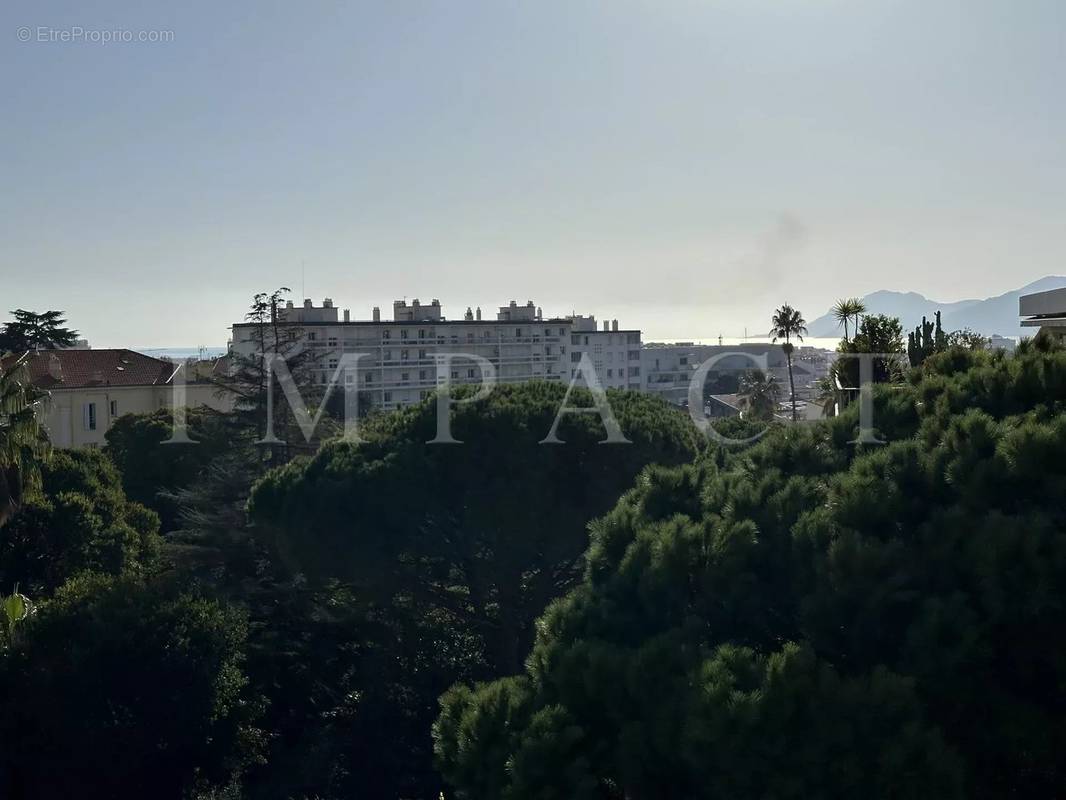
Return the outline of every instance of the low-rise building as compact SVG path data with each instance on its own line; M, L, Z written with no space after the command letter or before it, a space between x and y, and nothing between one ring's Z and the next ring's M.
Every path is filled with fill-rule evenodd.
M989 348L993 350L1002 350L1008 353L1014 353L1017 346L1017 341L1013 338L1004 336L997 334L992 334L988 339Z
M789 382L786 356L780 344L753 342L731 345L706 345L689 342L675 343L649 343L642 348L641 357L644 390L656 394L677 405L687 405L689 388L695 372L708 361L713 361L705 371L704 394L732 394L736 392L739 378L743 373L758 369L764 370L780 384L782 397L789 397ZM828 352L812 347L798 346L793 353L793 375L798 399L807 399L817 394L817 382L827 374L829 362Z
M173 406L176 364L124 349L64 349L38 351L28 354L26 364L31 382L35 387L48 392L42 422L53 445L60 448L97 447L105 443L105 435L115 420L125 414L150 412ZM187 407L206 406L223 409L230 404L217 395L214 384L192 381L185 385L185 403Z

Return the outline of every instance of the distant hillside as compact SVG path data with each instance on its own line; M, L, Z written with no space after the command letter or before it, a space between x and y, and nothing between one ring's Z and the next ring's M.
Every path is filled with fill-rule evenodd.
M907 330L919 324L923 315L931 318L937 310L941 310L943 327L949 331L968 327L984 335L1032 336L1032 329L1024 329L1019 325L1018 298L1024 294L1066 287L1066 276L1048 276L1025 286L998 296L982 299L972 299L950 302L939 302L914 292L877 291L863 297L868 313L898 316ZM830 312L807 324L812 337L838 336L842 331Z

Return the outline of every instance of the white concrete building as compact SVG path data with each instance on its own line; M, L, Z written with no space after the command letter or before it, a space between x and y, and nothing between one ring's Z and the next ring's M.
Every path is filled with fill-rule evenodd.
M1061 339L1066 338L1066 288L1058 289L1021 296L1019 300L1019 311L1022 327L1031 328L1034 335L1040 331Z
M328 384L346 354L366 354L343 376L346 389L360 391L360 400L373 408L394 409L420 402L431 394L438 386L438 363L441 356L454 356L440 382L480 384L482 371L474 360L461 357L468 354L486 359L495 367L497 379L503 383L519 383L534 380L562 381L569 378L570 319L548 318L530 301L523 306L514 301L499 308L493 320L483 319L481 309L467 309L462 319L447 320L437 299L428 304L398 300L393 303L392 319L385 320L376 306L370 320L353 320L346 309L342 316L328 297L320 307L306 299L300 308L289 302L277 312L280 321L298 331L302 340L319 354L317 373L319 382ZM231 347L240 354L254 355L254 323L234 323Z
M577 367L584 354L588 354L594 366L599 383L604 388L642 390L641 349L641 331L634 329L619 329L618 320L603 321L602 329L598 329L595 317L576 315L568 318L572 324L570 339L570 378L577 377ZM578 386L586 382L578 380Z
M329 297L319 307L305 299L301 307L289 302L278 310L278 320L300 332L301 339L320 354L316 378L325 385L332 378L346 354L366 353L344 376L345 387L360 391L360 402L386 411L418 403L434 392L438 384L438 361L441 356L456 356L439 382L480 384L481 368L471 359L462 358L466 353L488 360L495 368L498 382L519 383L535 380L571 382L584 353L589 354L603 388L641 389L640 358L641 335L639 330L620 330L616 320L598 330L594 316L547 317L531 300L522 305L514 301L498 308L493 319L484 319L480 308L467 308L462 319L446 319L438 299L424 305L418 299L394 301L391 319L383 319L379 308L375 307L369 320L353 320L349 310L340 311ZM231 347L246 356L255 352L253 323L234 323Z

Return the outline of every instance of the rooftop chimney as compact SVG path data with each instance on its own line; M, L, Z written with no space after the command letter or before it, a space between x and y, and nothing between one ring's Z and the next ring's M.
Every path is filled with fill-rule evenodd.
M602 328L605 332L609 330L609 322L605 319L602 324L604 328Z
M480 307L481 306L477 306L475 314L476 314L476 320L481 322L482 318L482 311Z
M343 318L345 323L351 322L350 321L350 309L345 309L343 313Z
M333 308L333 302L331 298L327 297L323 299L323 308Z
M464 315L464 321L473 321L474 317L473 310L468 306Z
M617 319L613 319L615 320L612 320L612 330L614 331L618 331L619 329L619 323Z
M372 318L374 322L380 322L381 318L381 314L379 306L374 306L372 312Z
M313 308L313 303L311 299L307 298L305 298L303 302L303 305L305 309L309 309Z

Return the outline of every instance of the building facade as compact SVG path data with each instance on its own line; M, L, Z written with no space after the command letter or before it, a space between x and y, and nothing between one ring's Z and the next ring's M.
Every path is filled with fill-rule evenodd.
M1019 300L1019 314L1022 318L1021 327L1033 329L1034 335L1039 332L1061 339L1066 339L1066 289L1057 289L1021 296Z
M41 421L53 446L60 448L99 447L106 442L105 436L115 420L124 414L152 412L173 406L176 364L123 349L66 349L38 351L29 355L26 364L32 385L49 393L44 401ZM191 408L204 405L223 410L233 405L217 395L214 384L194 380L185 385L185 406Z
M739 376L754 369L763 369L781 386L781 399L787 401L789 394L787 360L780 344L754 342L732 345L709 345L684 342L680 343L649 343L640 351L644 391L658 395L675 405L687 405L690 384L696 371L707 362L714 360L705 373L704 394L728 395L736 393ZM793 351L793 373L797 399L804 400L816 395L818 381L827 374L830 361L828 352L816 348L800 346Z
M603 322L602 329L597 328L596 317L570 316L571 327L570 378L577 379L577 386L588 382L581 379L577 368L586 353L592 362L600 387L607 388L642 390L641 344L641 331L634 329L620 329L617 320Z
M305 299L301 307L289 302L277 311L278 320L298 333L299 340L316 354L315 380L324 385L335 379L341 381L347 390L360 392L360 403L375 409L390 410L416 404L430 396L441 383L481 384L482 374L479 358L491 364L500 383L519 383L540 380L568 383L576 377L583 354L588 353L603 387L640 389L640 331L618 329L617 323L599 331L592 316L547 317L531 300L522 305L513 300L497 309L493 319L484 319L481 309L467 308L461 319L446 319L439 301L396 300L389 320L375 306L369 320L352 320L350 311L338 309L329 297L319 307ZM246 356L256 352L254 323L233 324L231 349ZM351 357L361 355L353 367Z

